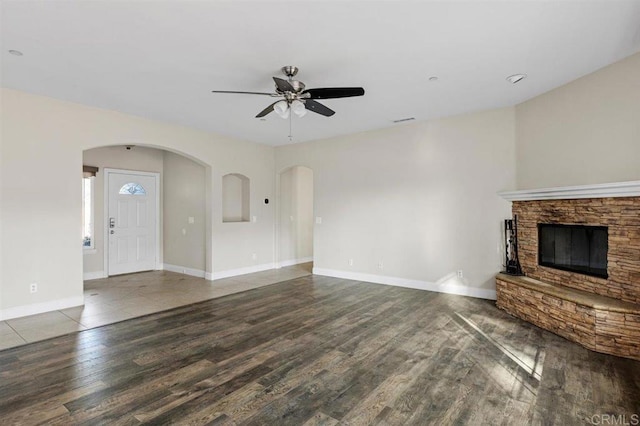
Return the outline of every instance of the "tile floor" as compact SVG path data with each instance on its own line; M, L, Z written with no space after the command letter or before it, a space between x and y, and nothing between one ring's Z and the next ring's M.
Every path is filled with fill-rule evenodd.
M298 265L212 281L167 271L155 271L111 277L104 279L86 281L84 293L85 305L77 307L3 321L0 321L0 350L121 321L165 310L256 288L304 276L311 274L312 263Z

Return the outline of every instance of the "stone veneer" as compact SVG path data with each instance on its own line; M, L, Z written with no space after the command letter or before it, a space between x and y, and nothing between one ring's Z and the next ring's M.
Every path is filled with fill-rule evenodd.
M557 285L545 283L528 277L512 276L499 273L496 280L497 306L513 315L595 351L640 360L640 305L634 304Z
M558 284L593 293L635 303L640 303L640 197L622 197L618 198L593 198L589 199L513 201L513 213L518 219L518 252L523 271L527 276L545 282ZM608 227L608 278L604 279L555 269L538 265L538 223L563 224L576 224Z
M497 306L509 313L596 351L640 360L640 196L628 197L514 201L512 209L518 220L518 252L521 265L526 277L514 277L500 273L496 278ZM607 279L546 267L538 265L538 223L561 224L576 224L608 227Z

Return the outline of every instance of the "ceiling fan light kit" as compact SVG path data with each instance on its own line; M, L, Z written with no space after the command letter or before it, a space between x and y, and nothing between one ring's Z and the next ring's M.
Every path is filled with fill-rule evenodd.
M307 112L306 108L303 102L299 100L295 99L297 100L292 101L290 107L291 111L297 116L299 117L303 117Z
M273 111L279 116L285 119L290 117L291 112L299 117L303 117L309 111L328 117L333 116L336 112L318 102L317 99L330 99L360 96L364 95L364 89L361 87L348 87L326 88L306 89L306 85L300 81L292 79L298 73L299 69L294 66L285 66L281 69L287 80L277 77L273 77L276 88L274 93L238 91L222 91L214 90L213 93L241 94L261 95L274 97L282 99L271 104L255 116L260 119Z
M284 100L276 102L273 106L273 109L276 113L279 116L284 119L288 118L290 114L290 109L288 103Z

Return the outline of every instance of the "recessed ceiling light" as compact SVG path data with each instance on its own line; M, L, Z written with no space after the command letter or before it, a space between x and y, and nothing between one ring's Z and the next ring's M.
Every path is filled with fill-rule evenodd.
M438 77L437 76L433 76L429 78L430 79L428 80L433 82L438 80Z
M16 56L23 56L23 53L17 50L9 50L8 52L13 55Z
M524 79L528 75L524 74L515 74L510 76L509 76L505 79L509 82L513 84L517 83Z
M413 117L408 117L410 118L406 118L395 120L393 120L393 123L399 123L409 121L415 120L415 118Z

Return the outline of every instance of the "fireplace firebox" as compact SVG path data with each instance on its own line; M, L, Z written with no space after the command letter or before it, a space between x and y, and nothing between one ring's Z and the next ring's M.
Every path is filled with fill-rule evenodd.
M565 225L557 224L538 224L538 261L539 265L572 272L603 278L608 278L607 267L608 237L608 228L604 226Z

